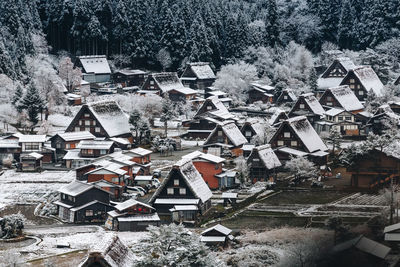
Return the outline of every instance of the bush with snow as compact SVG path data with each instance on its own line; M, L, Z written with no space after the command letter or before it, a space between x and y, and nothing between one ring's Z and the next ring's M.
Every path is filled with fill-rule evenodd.
M0 238L5 239L9 239L17 237L22 235L22 229L24 228L24 224L25 218L22 214L18 213L19 214L14 214L5 216L4 218L0 219Z

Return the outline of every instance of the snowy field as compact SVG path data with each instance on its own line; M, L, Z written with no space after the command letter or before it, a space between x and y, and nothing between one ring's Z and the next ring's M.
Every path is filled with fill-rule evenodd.
M76 174L72 171L45 171L41 173L25 173L17 172L14 170L6 170L3 175L0 176L0 209L8 205L31 203L38 203L44 200L46 195L57 190L62 186L74 180Z

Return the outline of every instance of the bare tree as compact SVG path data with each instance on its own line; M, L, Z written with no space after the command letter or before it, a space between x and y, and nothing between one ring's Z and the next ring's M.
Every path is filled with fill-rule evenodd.
M68 90L70 93L77 85L78 87L81 83L82 77L82 73L80 69L81 68L74 68L74 65L69 57L65 57L60 60L60 61L58 69L58 73L61 78L65 83Z
M171 66L172 62L172 60L169 52L166 48L162 48L157 54L156 57L160 64L161 64L163 71L164 71Z

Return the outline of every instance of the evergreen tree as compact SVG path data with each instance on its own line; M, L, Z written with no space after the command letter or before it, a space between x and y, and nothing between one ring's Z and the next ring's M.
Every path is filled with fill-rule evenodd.
M341 7L341 12L338 29L338 43L339 47L344 48L351 48L354 36L354 34L353 29L355 20L354 19L355 15L355 11L351 4L351 0L343 0L342 9Z
M43 109L44 105L42 100L39 95L39 93L36 87L32 84L30 84L21 102L21 108L27 110L29 120L32 124L32 127L36 125L38 122L38 116L39 112Z
M268 2L267 11L266 24L265 22L266 28L267 37L266 40L266 44L272 47L276 45L279 40L279 33L278 16L276 0L269 0Z
M11 100L12 105L16 108L19 113L23 112L22 111L22 106L20 102L22 101L23 97L23 90L21 86L19 84L16 88L16 90Z
M311 91L315 93L318 91L318 76L316 71L314 67L313 66L310 70L310 73L308 79L308 85Z
M196 18L192 24L189 33L189 39L188 48L190 49L189 53L189 57L190 61L211 61L212 51L210 47L206 28L202 19L198 14Z
M135 111L134 109L130 115L129 119L129 123L134 127L135 132L135 136L137 139L138 135L139 129L139 124L141 119L141 115L139 111L135 109Z
M165 138L167 138L168 130L168 121L169 121L174 118L173 106L172 102L169 98L168 94L165 94L162 103L162 113L160 119L163 123L164 121L164 130Z

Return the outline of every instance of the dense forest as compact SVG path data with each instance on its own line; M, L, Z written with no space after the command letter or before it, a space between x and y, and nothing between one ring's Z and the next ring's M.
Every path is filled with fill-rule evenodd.
M161 69L162 57L169 57L171 62L167 67L177 70L185 61L212 61L217 68L242 56L246 48L253 46L278 47L287 45L292 40L314 52L318 52L324 42L335 43L339 48L357 50L374 47L386 40L398 37L400 28L400 2L396 0L204 0L38 0L3 0L0 9L0 71L13 78L24 70L24 55L34 53L32 33L44 34L54 54L65 51L73 56L88 54L105 54L120 61L120 65Z

